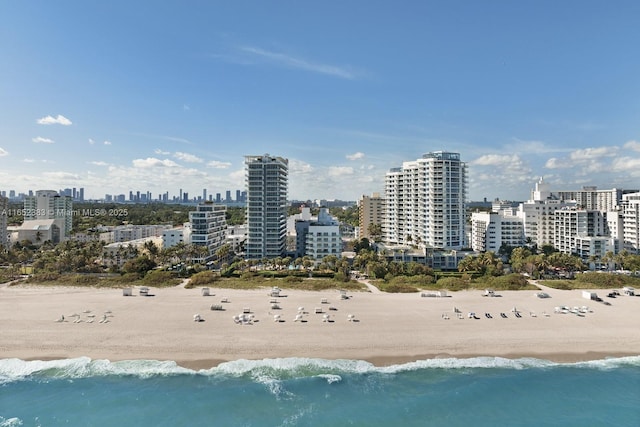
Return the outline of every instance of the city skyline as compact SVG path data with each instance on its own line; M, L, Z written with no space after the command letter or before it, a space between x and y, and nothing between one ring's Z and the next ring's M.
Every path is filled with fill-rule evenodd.
M1 45L5 67L0 68L0 118L0 189L22 191L42 189L86 188L85 200L144 189L155 195L181 188L194 198L206 190L244 188L244 155L271 154L289 159L290 199L328 199L357 200L362 194L383 193L385 173L406 161L436 150L458 152L469 167L468 200L527 200L533 183L541 176L558 190L595 186L599 188L637 188L640 176L640 138L636 121L640 113L636 47L640 29L635 23L640 7L636 2L538 2L527 4L499 1L484 5L471 2L377 2L275 2L266 7L254 0L231 4L168 2L55 3L34 1L0 3Z

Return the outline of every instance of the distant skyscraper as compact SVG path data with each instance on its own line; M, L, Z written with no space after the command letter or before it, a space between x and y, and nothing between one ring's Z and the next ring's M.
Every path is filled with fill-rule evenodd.
M260 156L245 156L245 164L247 195L247 220L248 234L245 249L247 259L275 258L283 255L286 248L287 194L288 180L288 160L281 157L274 157L267 154Z
M384 219L382 224L383 240L387 245L413 245L425 248L460 249L465 246L466 163L461 161L459 153L439 151L425 154L423 157L414 161L404 162L402 168L395 168L386 174L385 185Z

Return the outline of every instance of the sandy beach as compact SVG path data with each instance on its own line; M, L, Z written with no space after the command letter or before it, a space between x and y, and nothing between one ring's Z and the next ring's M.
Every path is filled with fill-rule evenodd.
M210 289L211 296L203 296L201 289L170 288L149 290L149 296L141 296L135 287L132 296L124 296L120 289L58 288L18 286L1 286L0 291L0 358L19 358L24 360L73 358L83 356L114 361L136 359L173 360L186 367L202 370L230 360L296 357L366 360L379 366L432 358L490 356L513 358L532 357L562 362L589 360L640 354L640 335L637 331L640 314L640 297L620 296L611 300L605 296L609 291L596 291L609 305L584 299L580 290L566 291L545 289L551 298L538 299L533 291L501 291L497 297L486 297L478 290L449 293L447 297L423 297L419 294L388 294L369 292L349 292L346 300L336 290L319 292L283 290L276 302L281 309L272 309L274 297L268 296L270 289L244 290ZM585 313L555 313L559 306L589 308ZM250 324L235 323L234 317L248 310L254 319ZM295 321L301 307L305 313L301 320ZM211 305L220 305L224 310L211 310ZM201 315L202 321L194 322L195 314ZM273 321L275 314L280 316L280 322ZM473 311L478 319L468 318Z

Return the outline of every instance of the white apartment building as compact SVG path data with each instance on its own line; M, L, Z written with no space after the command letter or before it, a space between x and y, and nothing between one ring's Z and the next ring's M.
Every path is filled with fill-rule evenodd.
M359 225L358 238L371 238L370 229L370 225L376 225L381 226L383 221L383 204L384 200L380 195L380 193L374 193L370 196L363 194L358 203Z
M181 227L169 228L162 231L162 248L167 249L175 246L179 244L189 244L191 236L191 223L186 223Z
M384 218L382 224L383 242L388 245L411 245L426 248L461 249L465 246L465 221L466 179L467 165L460 160L459 153L439 151L427 153L421 158L414 161L404 162L402 168L391 169L385 176Z
M226 231L227 227L226 220L226 205L217 205L210 202L197 204L195 211L190 211L189 216L191 227L191 244L208 248L206 252L191 259L201 262L210 260L215 255L216 251L226 243Z
M226 243L230 245L232 250L235 254L239 254L244 253L244 248L247 237L247 224L239 224L241 225L227 226L227 232Z
M633 254L640 254L640 192L626 194L623 196L622 207L623 235L623 248Z
M500 212L474 212L471 216L471 246L474 251L481 252L490 252L498 253L500 249L503 245L511 247L517 247L525 245L524 227L522 219L508 209Z
M622 199L623 194L629 192L620 189L602 190L598 190L596 186L584 186L582 190L574 191L554 191L552 194L553 198L563 201L571 201L575 202L577 207L589 210L598 210L604 212L614 211L619 209Z
M245 258L250 259L275 258L283 255L286 250L287 204L288 174L288 160L281 157L276 157L266 154L261 156L245 156L245 167L247 194L247 221L248 233L245 248Z
M159 225L137 225L129 224L127 225L115 226L104 232L100 233L100 240L105 242L108 244L118 242L124 242L148 238L151 237L161 237L165 231L170 229L173 227L167 224Z
M553 245L554 239L554 215L556 211L565 207L574 207L576 203L571 201L565 202L553 199L548 185L541 177L531 194L531 199L519 205L517 214L522 220L524 228L525 239L530 240L529 243L538 245L538 247L545 245Z
M296 256L308 256L314 260L319 261L326 256L333 255L339 258L341 257L343 246L339 222L329 214L329 209L322 207L316 219L308 220L298 220L296 223L296 235L297 239Z
M606 216L601 212L596 210L587 210L574 207L570 208L566 207L565 208L554 211L554 239L553 244L554 248L563 253L577 255L586 260L591 256L600 257L604 256L607 251L614 249L614 239L609 236L609 232L607 226Z
M65 240L69 237L72 227L73 205L71 196L60 196L56 191L50 190L39 190L32 196L26 196L24 200L24 220L23 225L14 229L17 234L17 240L23 240L22 234L31 234L35 228L48 229L52 230L48 239L35 239L41 241L50 240L55 243ZM39 221L39 223L30 223L30 221Z

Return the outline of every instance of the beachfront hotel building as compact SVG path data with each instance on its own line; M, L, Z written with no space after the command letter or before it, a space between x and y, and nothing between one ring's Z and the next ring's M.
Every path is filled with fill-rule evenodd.
M502 244L513 247L550 245L560 252L578 256L584 260L602 258L608 252L619 253L624 240L627 250L634 252L634 232L638 227L634 228L634 195L622 190L611 190L595 193L594 187L576 192L552 192L544 179L540 178L531 193L531 199L518 205L517 210L510 207L508 203L494 202L492 213L474 212L471 216L471 247L477 251L489 251L498 252ZM522 240L519 244L517 239L510 240L501 238L514 230L521 235ZM621 201L615 202L617 195L622 197ZM636 193L638 201L640 205L640 193Z
M288 159L265 154L256 156L245 156L245 172L247 195L246 209L247 227L247 239L245 245L245 259L278 258L286 253L287 213L288 167Z
M401 168L393 168L385 175L385 189L382 228L382 239L386 246L416 246L422 248L460 249L466 246L465 219L465 207L467 183L467 164L461 161L459 153L438 151L425 154L417 160L404 162Z
M371 231L370 227L373 225L381 227L383 219L383 199L380 195L380 193L374 193L370 196L363 194L358 203L359 227L358 238L364 238L371 239Z
M623 196L622 207L623 235L623 248L633 254L640 254L640 192L626 194Z
M512 247L519 247L525 244L524 228L522 219L515 214L512 209L505 209L505 210L486 212L475 212L471 214L471 247L474 251L481 252L490 252L498 253L501 247L505 246Z
M296 257L308 256L315 261L320 261L326 256L332 255L340 258L342 254L343 244L340 229L340 225L338 220L331 216L327 208L323 207L319 210L318 216L305 219L299 219L295 221L296 239Z
M190 232L190 243L195 246L203 247L207 249L201 253L195 254L191 259L199 262L208 261L212 259L217 251L226 243L226 231L227 227L226 218L226 205L218 205L211 202L205 202L197 205L196 210L189 212Z
M553 245L554 239L554 225L555 211L567 207L575 207L576 203L573 201L563 201L553 198L551 193L549 184L542 177L535 184L534 188L531 192L531 198L518 206L518 210L517 214L523 221L525 237L529 244L540 247L544 245Z
M553 245L556 250L563 253L576 255L584 259L591 257L601 258L609 251L614 251L615 247L615 241L610 235L607 225L606 216L603 212L596 210L590 210L573 207L565 207L554 212L554 236Z

